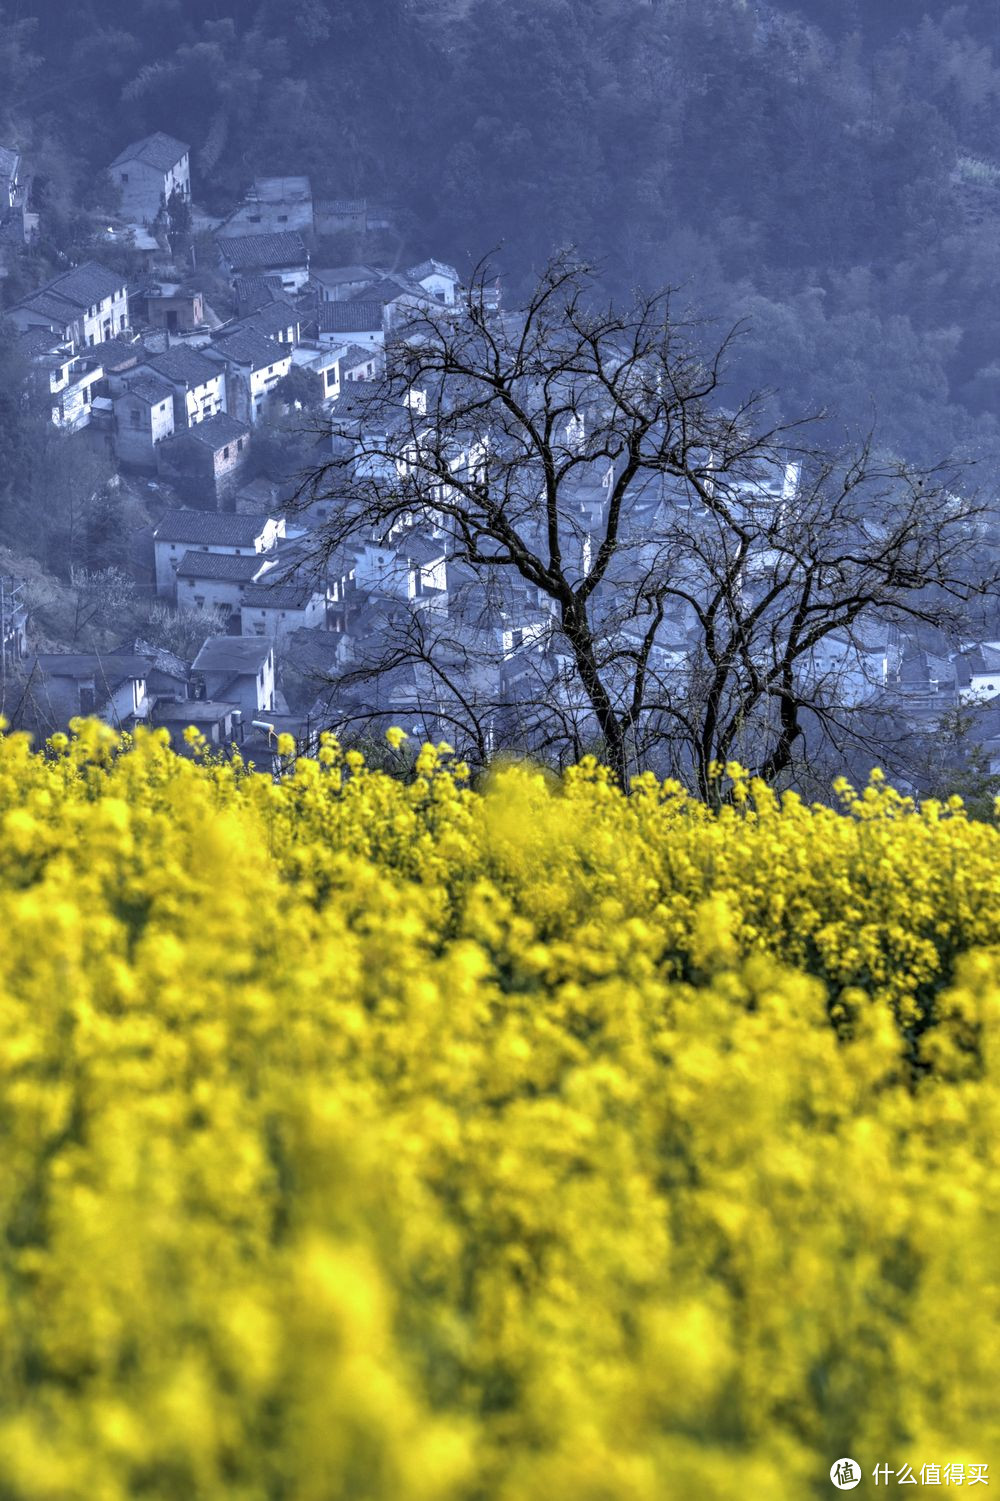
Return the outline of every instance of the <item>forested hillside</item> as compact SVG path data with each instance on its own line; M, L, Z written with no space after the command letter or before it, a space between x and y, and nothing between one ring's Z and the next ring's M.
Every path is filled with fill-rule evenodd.
M908 0L809 0L797 8L723 0L476 0L470 5L423 0L270 0L238 6L227 0L90 0L70 8L54 0L7 0L0 44L0 130L30 153L50 216L64 215L94 194L94 178L129 136L164 128L193 143L196 199L208 209L225 207L256 172L308 172L319 194L367 194L393 203L412 247L470 260L502 244L502 263L513 280L567 242L602 260L611 287L682 282L697 305L725 319L751 318L737 364L741 381L783 387L788 410L827 405L853 426L877 416L887 436L916 458L959 447L965 455L986 455L996 446L1000 315L993 289L1000 197L990 165L1000 156L1000 13L992 0L922 10Z

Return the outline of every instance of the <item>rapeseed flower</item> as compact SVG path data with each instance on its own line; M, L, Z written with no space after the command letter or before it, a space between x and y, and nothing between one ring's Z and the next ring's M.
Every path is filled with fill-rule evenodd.
M557 781L525 766L498 768L476 793L447 745L421 747L409 784L373 771L329 736L276 779L236 760L173 756L163 736L81 722L36 753L22 734L0 738L0 1124L0 1215L0 1494L21 1501L273 1501L530 1501L827 1496L838 1455L888 1462L988 1460L998 1452L1000 1171L1000 836L951 800L917 809L876 775L865 789L835 785L836 809L773 793L734 764L715 768L734 795L717 811L644 773L627 799L592 757Z

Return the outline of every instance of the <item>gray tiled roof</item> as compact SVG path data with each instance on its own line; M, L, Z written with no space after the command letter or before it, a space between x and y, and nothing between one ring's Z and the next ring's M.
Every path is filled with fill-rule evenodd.
M263 565L260 555L238 556L189 550L185 553L176 570L178 578L186 578L250 583Z
M220 237L217 241L221 256L232 269L260 270L270 268L308 265L308 253L302 237L297 232L284 232L275 234L235 237Z
M94 261L88 261L47 283L48 289L69 300L74 301L82 308L98 303L126 289L127 279L122 273L107 268Z
M11 182L20 164L20 153L13 149L0 146L0 180Z
M17 347L23 356L32 357L61 350L65 343L61 336L47 329L32 327L17 335Z
M388 304L406 295L427 301L431 296L421 287L407 278L394 275L389 275L381 278L373 284L353 295L351 301L377 302Z
M244 316L250 311L284 300L282 294L282 284L280 275L258 275L238 276L233 279L233 290L240 308L244 311Z
M171 724L196 725L200 723L216 723L240 708L238 703L191 699L176 703L161 702L157 704L153 715L154 723Z
M144 658L130 653L109 652L105 653L40 653L35 656L34 662L40 672L53 677L65 677L83 680L93 677L95 681L110 687L130 677L143 680L149 667Z
M165 401L173 402L173 389L168 383L153 375L141 374L126 380L126 394L134 395L152 406L156 406Z
M380 356L378 349L351 344L339 354L339 361L342 371L350 370L363 364L373 363L378 369Z
M265 664L272 649L271 643L267 638L251 637L218 636L206 638L192 665L192 671L218 671L245 674L256 674Z
M189 665L181 657L162 646L148 641L141 637L133 639L131 649L135 655L147 661L150 671L155 670L186 682L189 675Z
M182 384L190 387L204 385L219 378L221 373L216 365L196 350L180 345L167 348L163 353L147 358L145 362L159 374L175 384Z
M301 326L301 316L288 302L274 300L245 316L231 331L235 332L246 329L261 333L266 337L272 338L279 333L285 333L289 328L296 329Z
M460 282L460 278L455 268L448 264L432 259L428 259L409 269L407 274L413 280L419 282L422 278L437 274L453 279L456 283Z
M241 599L241 604L246 607L261 609L273 609L296 610L304 608L314 596L321 592L311 583L303 580L297 581L268 583L262 580L245 589Z
M21 301L17 306L44 312L46 316L66 317L68 309L71 317L125 289L127 279L121 274L107 269L96 262L90 261L61 274Z
M253 369L270 366L290 358L290 350L281 346L252 327L240 327L227 334L222 330L210 348L224 358L240 365L248 365Z
M181 542L191 544L211 544L223 546L252 547L262 533L270 518L265 515L240 514L184 509L176 509L167 512L152 533L157 542Z
M141 344L115 339L110 339L81 351L88 360L99 363L107 370L121 370L137 363L145 355Z
M133 161L137 161L165 173L171 170L189 151L188 145L173 137L161 132L156 132L128 146L110 163L113 168Z
M226 413L218 413L213 416L193 424L180 435L186 441L199 443L216 451L241 438L249 438L250 428Z
M381 331L383 323L383 305L378 301L357 300L352 301L324 303L317 310L317 319L320 333L341 333Z

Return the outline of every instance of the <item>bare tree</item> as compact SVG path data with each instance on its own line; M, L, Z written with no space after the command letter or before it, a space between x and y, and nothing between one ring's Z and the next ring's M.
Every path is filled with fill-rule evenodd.
M547 628L512 647L497 643L493 722L515 725L526 750L554 747L561 755L597 741L622 786L643 766L674 770L710 796L714 764L736 758L770 780L790 773L809 726L835 740L850 733L852 702L842 683L864 677L865 624L949 623L988 581L976 571L977 528L986 508L958 495L955 470L919 469L880 453L870 439L854 452L829 454L807 444L805 423L770 429L761 421L762 399L723 403L726 357L737 329L704 356L705 327L674 317L670 292L637 297L629 308L600 305L589 269L562 255L549 265L523 309L500 318L489 305L487 266L480 267L459 310L430 308L414 319L389 359L386 381L354 392L336 419L333 458L311 476L307 495L337 497L316 545L320 561L361 542L405 549L405 539L421 528L444 540L450 566L491 593L528 588L547 613ZM403 633L370 642L356 671L371 678L418 658L456 690L455 657L432 644L412 616ZM462 720L481 743L480 705ZM452 690L455 717L462 717L461 693Z

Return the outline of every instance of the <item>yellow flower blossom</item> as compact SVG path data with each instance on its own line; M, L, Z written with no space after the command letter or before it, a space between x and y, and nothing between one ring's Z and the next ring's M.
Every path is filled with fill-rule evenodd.
M0 736L0 1215L0 1493L26 1501L257 1501L365 1496L368 1501L659 1501L670 1496L795 1500L825 1492L830 1462L845 1452L889 1464L992 1458L1000 1446L997 1245L1000 1232L1000 829L970 820L958 799L916 807L876 774L858 791L841 778L831 808L767 789L734 763L714 769L734 793L717 812L645 772L625 798L593 756L558 779L525 765L496 767L476 793L447 745L421 747L412 782L390 779L327 736L281 778L213 755L195 731L196 760L174 755L160 733L123 737L84 719L34 754L25 735Z

